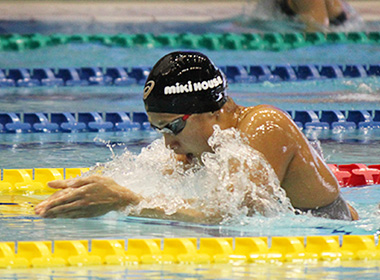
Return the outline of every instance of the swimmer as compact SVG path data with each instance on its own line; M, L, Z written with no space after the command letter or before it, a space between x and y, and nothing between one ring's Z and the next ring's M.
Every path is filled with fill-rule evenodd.
M207 141L213 133L215 124L223 130L233 128L239 131L247 140L250 146L261 153L270 164L277 176L281 185L294 208L301 212L308 212L315 216L333 219L350 220L358 220L358 214L341 196L338 182L332 172L311 146L307 139L287 113L270 105L260 105L252 107L239 106L226 94L227 82L223 73L203 53L189 52L174 52L164 56L156 63L146 81L143 98L151 126L163 135L166 146L174 151L177 160L191 167L195 159L201 162L201 155L206 152L214 152ZM74 218L99 216L113 210L122 210L129 206L137 205L145 198L129 189L127 184L123 187L110 178L98 175L50 182L48 186L60 190L35 207L35 213L44 218ZM222 219L216 212L213 217L206 217L201 210L180 208L176 213L168 216L162 208L142 209L136 216L196 222L218 223ZM265 186L265 176L255 176L258 172L247 169L251 181ZM248 192L241 204L253 210L257 205Z
M329 27L343 25L347 21L348 17L348 12L347 8L348 4L342 0L276 0L279 7L282 13L292 18L297 18L301 21L306 24L306 31L312 32L317 31L326 31Z

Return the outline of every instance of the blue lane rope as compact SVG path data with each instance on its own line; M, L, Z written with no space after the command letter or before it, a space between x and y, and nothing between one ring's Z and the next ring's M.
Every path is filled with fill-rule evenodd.
M76 68L73 67L69 68L42 68L28 69L24 68L6 69L0 69L0 87L24 87L47 86L92 86L96 85L101 86L118 86L141 85L145 83L151 69L150 67L109 67L105 68L97 67L84 67ZM313 80L344 78L363 78L371 76L380 77L380 63L366 65L357 64L343 65L334 64L320 65L309 64L293 65L288 64L278 65L232 65L220 66L221 70L226 74L227 78L230 83L258 83L267 81L272 82Z
M43 132L65 132L102 131L119 131L142 130L152 130L145 112L105 112L101 113L95 112L84 112L74 113L70 112L50 113L30 113L0 112L0 133L11 133L24 132L28 133ZM324 110L320 111L308 110L287 111L299 127L305 131L315 130L320 131L327 131L336 129L340 130L349 131L375 130L380 132L380 110L349 110L343 112L339 110Z

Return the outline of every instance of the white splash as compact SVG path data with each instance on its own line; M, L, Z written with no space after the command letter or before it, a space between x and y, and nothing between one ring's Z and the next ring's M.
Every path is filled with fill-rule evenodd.
M176 161L174 153L165 147L163 139L156 140L143 150L137 156L127 150L121 155L116 157L110 162L103 164L99 164L91 170L85 176L99 172L103 175L113 178L117 183L128 188L133 191L142 195L145 199L138 205L127 209L127 213L138 212L142 209L149 209L158 207L164 209L167 215L171 215L181 208L201 210L209 218L216 212L220 213L224 222L231 221L241 221L248 215L255 214L267 216L273 216L279 213L290 213L294 210L284 191L280 186L279 181L274 171L259 152L251 148L236 129L221 130L218 126L214 126L214 133L208 142L214 153L203 153L201 163L195 162L191 168L187 169L181 164ZM251 199L247 207L243 202L247 196ZM254 181L263 183L255 184ZM175 172L166 172L170 170Z

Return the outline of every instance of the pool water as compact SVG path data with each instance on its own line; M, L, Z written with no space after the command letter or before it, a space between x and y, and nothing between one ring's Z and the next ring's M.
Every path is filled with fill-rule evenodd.
M0 62L1 68L19 68L24 67L28 68L39 67L87 67L91 66L106 67L125 66L123 67L140 66L151 66L160 58L174 49L168 48L132 47L128 48L113 46L107 46L95 43L70 43L51 47L42 47L34 50L18 51L2 51L3 55L0 58ZM281 51L282 52L253 50L244 50L240 51L232 50L218 50L196 49L204 53L212 59L216 65L248 65L263 64L267 65L292 64L378 64L378 59L379 44L375 43L371 44L364 44L356 43L354 44L330 44L311 46Z
M340 280L353 279L377 279L379 272L378 261L367 261L363 263L356 261L344 261L339 263L329 262L325 262L322 268L320 264L310 263L273 263L245 264L236 265L232 264L190 265L183 266L173 265L156 265L124 266L112 266L94 267L88 268L84 267L79 269L71 267L48 269L39 268L29 269L17 269L5 271L1 274L6 279L15 279L14 276L19 275L20 279L98 279L106 280L111 279L197 279L221 279L225 280L244 279L336 279Z
M380 196L380 185L374 185L360 188L347 188L342 190L343 197L350 201L358 211L361 219L355 222L339 221L307 216L297 216L293 214L282 214L272 217L248 217L222 225L211 225L159 220L153 219L128 217L122 213L113 212L101 217L82 219L42 219L34 214L31 205L6 213L1 214L0 224L2 229L0 236L0 241L70 240L97 239L159 238L188 237L230 237L273 236L303 236L326 235L373 235L378 236L380 219L378 204ZM38 200L42 197L34 197Z
M244 222L248 224L260 224L260 227L252 226L225 225L221 226L189 225L176 222L167 222L130 218L122 214L113 213L96 219L86 219L75 222L65 219L65 227L80 227L62 235L71 238L93 238L101 235L109 237L142 236L146 231L143 226L153 227L152 223L156 224L158 231L150 230L153 236L167 237L166 227L167 223L171 224L169 236L201 236L205 234L210 236L263 235L331 234L335 232L377 234L377 225L376 202L366 203L356 201L357 197L350 194L365 193L363 188L343 190L345 196L350 196L353 203L365 218L355 224L306 217L279 217L271 219L269 224L267 218L255 217ZM132 131L122 132L40 133L0 133L0 147L2 158L9 160L0 162L0 168L40 168L90 167L98 163L112 161L115 155L121 155L127 150L135 154L161 136L152 131ZM262 104L272 104L286 110L377 110L380 99L380 80L377 76L368 78L315 80L277 83L229 84L229 94L237 103L247 106ZM103 112L117 111L134 112L144 112L141 96L142 85L119 87L114 86L102 87L95 86L79 87L70 87L0 88L1 101L0 111L11 112L78 112L99 111L99 103ZM49 67L110 66L121 65L127 67L142 65L148 66L170 50L160 49L106 47L96 44L69 44L67 45L27 51L19 53L8 51L6 56L0 56L0 64L6 67ZM296 64L315 63L319 64L338 63L367 64L374 63L374 54L379 52L379 45L331 45L303 48L280 52L260 51L204 51L219 65L238 64L280 64L285 63ZM330 133L319 139L326 162L338 164L353 163L378 164L380 134L376 131L364 133L358 130L353 134L341 136ZM16 226L19 240L28 239L42 240L46 238L51 239L50 230L34 230L39 226L52 229L51 234L57 234L57 227L61 226L59 220L43 220L33 215L22 217L9 217L1 222L21 223L23 230ZM378 187L365 187L372 197L377 197L379 202ZM24 222L33 223L33 233L25 226ZM2 238L16 234L10 227L11 232L5 233Z
M11 161L1 163L0 168L55 168L60 167L64 168L75 167L88 167L92 166L97 162L105 162L111 160L114 154L122 154L126 148L136 154L140 152L142 147L145 147L156 138L160 137L157 133L144 131L131 131L127 132L111 132L95 133L91 132L75 133L20 134L16 135L8 134L0 134L0 149L4 158L11 158Z
M380 185L368 186L342 189L343 196L358 210L361 220L352 222L340 221L284 213L271 217L245 217L219 225L211 225L128 217L125 213L112 212L102 217L75 220L65 219L41 219L33 213L33 205L45 197L29 196L31 204L0 207L0 241L46 240L120 239L137 238L275 236L344 235L349 234L379 235L380 215L378 205L380 198ZM72 279L82 276L86 279L121 279L136 278L169 279L173 278L200 279L250 279L264 275L267 279L279 277L296 278L324 278L343 279L367 277L375 277L379 274L378 261L294 265L290 263L275 264L223 265L172 267L168 266L108 267L84 269L66 268L58 269L8 270L0 272L3 279ZM113 160L115 155L121 155L127 150L135 154L161 136L151 131L133 131L129 132L35 133L0 134L0 168L37 168L88 167ZM231 84L228 92L239 104L250 106L263 103L272 104L286 110L359 110L377 110L380 99L380 79L376 77L364 78L275 83ZM78 112L99 111L99 103L103 112L112 111L143 112L141 99L142 85L125 87L23 88L0 88L0 112L56 112L73 111ZM119 66L150 66L170 50L138 48L128 49L91 44L69 44L69 45L18 52L3 52L0 58L0 68L69 67L96 66L104 67ZM274 65L286 63L295 64L368 64L380 62L378 45L356 45L339 45L317 46L280 52L248 51L217 51L203 50L218 65L239 64L265 64ZM324 156L328 163L354 163L377 164L380 150L379 135L375 132L369 136L358 133L341 138L332 135L320 140ZM6 202L9 197L0 196Z

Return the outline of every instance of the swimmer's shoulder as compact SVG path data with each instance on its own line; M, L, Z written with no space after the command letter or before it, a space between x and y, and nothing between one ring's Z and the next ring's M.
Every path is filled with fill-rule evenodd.
M250 107L244 107L241 111L238 124L238 128L242 129L250 127L256 127L265 124L269 122L275 123L281 126L286 125L293 124L291 117L287 112L280 109L271 105L263 104L259 105Z

